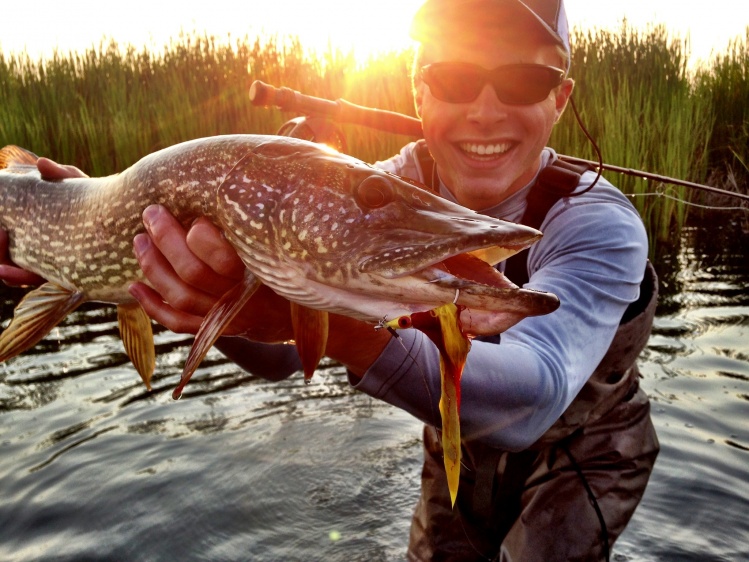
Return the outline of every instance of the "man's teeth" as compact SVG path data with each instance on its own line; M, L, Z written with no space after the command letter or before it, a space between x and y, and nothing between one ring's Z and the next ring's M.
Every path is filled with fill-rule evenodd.
M489 156L501 154L508 151L510 148L510 143L485 144L471 143L461 143L460 146L462 150L471 154L482 156Z

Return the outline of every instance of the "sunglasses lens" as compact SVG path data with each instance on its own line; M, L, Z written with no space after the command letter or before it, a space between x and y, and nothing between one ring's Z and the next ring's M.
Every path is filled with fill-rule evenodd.
M540 65L523 64L505 66L489 71L475 65L459 63L436 63L422 68L422 76L434 97L449 103L467 103L476 99L487 82L491 82L499 99L504 103L514 105L528 105L537 103L547 98L552 89L561 83L563 72L557 69Z
M433 95L438 99L451 103L462 103L469 102L477 98L486 82L479 70L466 65L430 65L424 79Z
M528 105L538 103L547 98L552 89L561 83L561 73L550 67L526 65L520 65L497 70L493 77L493 84L499 98L504 103L514 105Z

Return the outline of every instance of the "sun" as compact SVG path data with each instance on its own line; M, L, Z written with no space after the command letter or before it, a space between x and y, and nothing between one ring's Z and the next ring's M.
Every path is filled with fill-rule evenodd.
M377 2L362 0L319 0L315 2L296 3L293 11L280 12L272 4L257 11L255 19L259 27L290 37L297 37L305 48L318 53L323 53L331 49L340 50L345 53L353 53L358 62L364 63L368 60L379 55L408 49L414 44L409 36L409 29L414 15L424 0L381 0ZM290 2L277 2L282 5Z

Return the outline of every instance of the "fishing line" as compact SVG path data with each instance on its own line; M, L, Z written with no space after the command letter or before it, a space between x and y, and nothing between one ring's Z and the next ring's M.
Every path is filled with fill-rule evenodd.
M572 196L579 196L591 190L597 183L601 177L604 165L602 155L600 148L585 126L572 96L569 96L569 103L573 111L573 113L580 128L591 144L596 154L598 163L597 174L592 184L580 192L572 194Z
M375 329L385 328L390 333L392 337L396 339L419 372L426 391L430 407L431 425L437 427L436 419L438 419L434 409L434 402L432 393L428 383L425 371L418 362L416 358L406 346L401 337L395 329L385 324L386 321L384 317L375 327Z
M602 537L601 543L606 562L609 562L610 558L609 536L607 526L598 502L581 468L571 453L567 444L563 442L560 445L560 447L567 457L572 467L580 478L591 503L596 513L601 527Z
M645 193L638 193L624 194L630 198L651 196L658 197L662 197L676 201L687 206L690 206L708 210L729 211L736 210L745 211L749 211L749 207L745 206L717 206L694 203L670 194L661 192L649 192Z

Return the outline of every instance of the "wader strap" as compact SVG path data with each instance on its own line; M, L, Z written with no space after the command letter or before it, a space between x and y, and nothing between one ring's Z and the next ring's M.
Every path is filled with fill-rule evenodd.
M582 174L590 168L583 166L577 166L557 159L550 165L540 171L535 184L531 187L527 200L527 207L520 223L533 228L539 229L548 212L555 203L564 197L569 197L578 185ZM507 260L504 272L508 279L520 287L528 281L527 261L528 248L511 257Z
M519 512L521 507L521 494L533 465L539 457L540 453L535 450L528 450L512 453L484 445L473 444L472 450L475 456L475 482L472 501L473 513L484 518L491 518L497 505L510 506Z

